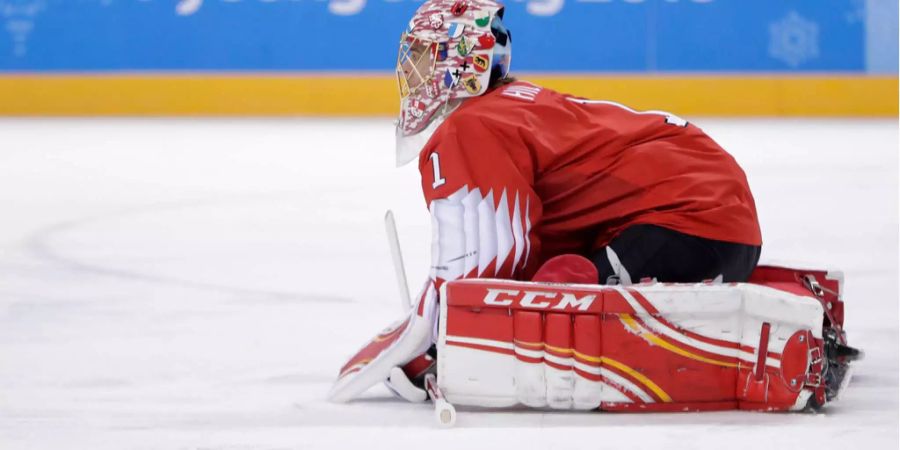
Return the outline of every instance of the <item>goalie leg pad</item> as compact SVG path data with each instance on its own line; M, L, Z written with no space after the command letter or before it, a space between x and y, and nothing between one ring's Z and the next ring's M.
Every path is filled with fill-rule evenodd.
M517 399L527 406L537 408L547 406L546 388L547 384L543 366L543 317L541 313L536 311L515 311L513 317L515 365L516 393Z
M545 343L544 368L547 378L547 404L554 409L571 409L573 405L573 399L575 379L573 369L573 361L571 315L548 312L545 316Z
M438 383L451 403L493 407L519 405L560 409L590 409L644 411L715 410L729 409L802 410L812 397L819 398L821 390L823 306L817 299L760 286L747 284L646 284L624 287L550 284L481 279L450 282L443 287L438 348Z

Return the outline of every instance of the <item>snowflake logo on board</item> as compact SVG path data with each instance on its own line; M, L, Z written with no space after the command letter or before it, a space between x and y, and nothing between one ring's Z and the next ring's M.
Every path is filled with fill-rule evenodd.
M818 24L801 16L796 11L792 11L784 17L769 24L770 41L769 46L769 53L771 57L783 62L792 68L796 68L806 62L819 57L819 28Z

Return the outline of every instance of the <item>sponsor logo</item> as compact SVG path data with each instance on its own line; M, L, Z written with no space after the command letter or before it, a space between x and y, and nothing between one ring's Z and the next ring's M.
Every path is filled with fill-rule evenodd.
M477 254L477 249L476 251L472 251L459 256L448 260L448 263L453 262L464 259L464 258L473 256Z
M507 289L489 289L482 301L487 305L494 306L515 306L532 309L550 309L557 310L576 309L580 311L587 311L596 298L597 294L586 294L580 297L576 293L538 291Z

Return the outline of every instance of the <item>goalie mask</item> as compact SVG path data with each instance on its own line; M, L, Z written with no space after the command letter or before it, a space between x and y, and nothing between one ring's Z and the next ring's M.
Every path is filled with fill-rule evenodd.
M491 0L428 0L419 7L401 38L396 70L401 100L399 119L396 132L397 167L414 160L442 121L462 99L479 96L487 91L492 81L506 77L509 71L511 36L502 23L503 5Z

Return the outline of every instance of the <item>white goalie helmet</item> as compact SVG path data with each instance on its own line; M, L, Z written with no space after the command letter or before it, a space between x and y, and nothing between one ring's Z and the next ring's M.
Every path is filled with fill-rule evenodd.
M415 159L442 121L463 99L482 95L487 91L492 81L507 77L511 54L511 35L502 24L503 4L490 0L428 0L419 7L401 37L396 70L401 100L399 118L396 129L397 167L401 166Z

